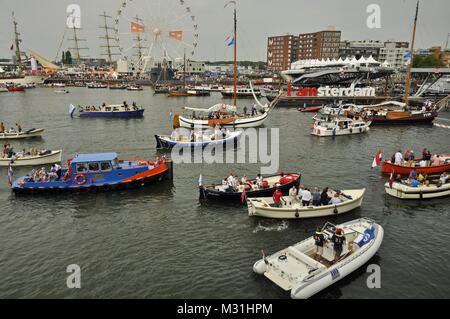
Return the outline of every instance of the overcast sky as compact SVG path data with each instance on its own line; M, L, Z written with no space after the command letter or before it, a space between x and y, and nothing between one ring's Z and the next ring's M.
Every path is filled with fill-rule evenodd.
M274 1L258 0L237 0L238 14L238 60L266 60L267 37L289 33L294 34L323 30L330 26L342 31L342 40L360 40L364 39L410 41L416 0L278 0ZM100 56L99 37L101 35L99 14L105 11L114 17L123 0L2 0L0 15L0 57L10 57L11 53L9 49L13 41L11 14L14 10L23 41L22 49L32 49L51 59L55 57L65 30L66 20L66 7L73 2L81 6L82 26L81 36L87 39L86 46L90 48L87 54L91 56ZM231 6L224 9L225 0L186 0L197 22L199 35L197 51L194 58L198 60L232 60L232 47L227 47L225 40L232 30L232 10ZM416 47L425 48L437 45L443 46L450 31L450 0L422 0L420 10L417 30ZM180 0L132 0L136 4L127 6L120 28L129 28L126 19L137 14L149 21L154 21L160 16L163 24L171 25L166 20L175 20L175 16L181 16L184 9L180 5ZM367 16L366 9L371 2L381 6L381 29L369 29L366 25ZM188 30L193 28L188 16L172 28ZM194 42L192 35L187 30L185 37L186 42ZM123 42L131 41L131 35L122 34ZM63 44L64 50L71 46L66 40ZM164 6L168 3L174 3L170 8Z

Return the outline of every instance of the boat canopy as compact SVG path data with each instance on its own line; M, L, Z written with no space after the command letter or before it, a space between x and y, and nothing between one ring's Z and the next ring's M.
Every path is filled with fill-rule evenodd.
M117 153L94 153L92 154L78 154L72 161L72 163L80 163L93 162L108 161L112 161L116 159L117 159Z

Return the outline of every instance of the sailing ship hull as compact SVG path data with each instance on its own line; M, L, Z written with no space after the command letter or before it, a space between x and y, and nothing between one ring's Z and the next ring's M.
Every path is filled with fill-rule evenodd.
M104 112L100 111L96 111L92 112L88 111L80 112L80 117L101 118L139 118L143 117L144 109L139 109L141 110L133 111L114 112L112 111Z
M253 98L253 94L252 92L240 93L238 92L236 96L238 98ZM224 98L232 98L234 97L234 93L231 91L222 91L221 93ZM256 97L260 97L262 92L256 91L254 93Z
M240 134L236 134L227 138L215 141L193 142L178 142L170 139L170 137L166 136L154 135L157 142L157 148L172 148L176 146L184 148L203 148L209 145L227 145L232 144L236 146L239 140Z
M398 165L394 164L389 161L383 161L382 166L382 173L389 174L393 172L394 174L407 175L415 168L418 174L425 174L430 175L435 174L439 174L444 172L450 170L450 163L448 163L441 165L422 167L415 167L417 166L411 167Z
M215 124L220 124L221 126L233 128L242 128L257 127L262 125L267 118L269 113L265 112L264 114L251 117L241 118L237 118L233 121L225 121L222 123L220 123L220 120L216 120ZM195 120L187 118L180 116L179 121L181 127L190 128L209 128L213 125L210 120Z
M417 114L413 114L409 116L395 118L394 116L390 118L386 116L367 116L366 119L368 121L372 121L373 124L405 124L430 123L438 116L438 112L426 112L428 113Z
M16 85L35 84L43 84L46 78L47 77L35 75L29 75L31 76L27 76L15 78L6 78L0 79L0 84L12 83Z

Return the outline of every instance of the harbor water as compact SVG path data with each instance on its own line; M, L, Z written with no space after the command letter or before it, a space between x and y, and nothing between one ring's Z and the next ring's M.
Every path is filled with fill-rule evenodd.
M246 206L231 203L199 202L197 185L200 173L205 184L219 181L230 172L251 177L259 173L259 164L174 164L174 182L166 182L141 189L95 194L63 194L39 196L15 196L9 189L6 168L0 168L0 298L289 298L289 293L283 291L265 278L252 273L253 263L261 257L261 249L270 254L312 235L315 227L329 221L337 223L364 216L372 218L384 227L385 235L381 248L369 264L379 264L381 271L381 289L368 289L366 282L369 274L364 266L314 298L446 298L450 293L450 278L447 274L450 255L448 245L450 203L448 198L423 201L404 201L386 196L383 187L388 177L381 175L380 168L370 168L377 150L382 149L384 158L389 158L397 149L411 148L418 154L425 147L436 153L450 152L450 130L429 125L411 126L375 126L366 134L333 138L310 137L311 113L299 113L296 108L279 107L272 112L264 126L268 128L279 128L280 168L286 172L301 172L303 185L341 189L366 188L366 195L361 209L337 217L302 220L269 220L248 216ZM224 101L218 92L208 97L169 98L163 95L154 95L150 87L141 92L113 91L106 89L68 88L69 94L56 94L51 88L37 88L23 93L5 93L0 96L0 120L10 127L19 122L24 128L46 128L43 138L12 143L16 150L33 147L63 150L63 162L78 153L114 151L122 158L155 158L162 154L156 151L154 134L171 134L170 111L183 113L182 106L205 107ZM68 116L68 104L97 105L104 103L118 104L125 100L145 106L144 119L82 119ZM81 289L68 289L66 267L74 263L81 267ZM15 168L15 178L26 174L30 168ZM253 100L240 100L239 105L252 104ZM450 118L450 112L443 112L439 117Z

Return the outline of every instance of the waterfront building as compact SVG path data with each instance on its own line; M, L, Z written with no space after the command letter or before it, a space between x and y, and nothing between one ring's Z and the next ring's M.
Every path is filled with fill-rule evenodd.
M341 36L341 31L328 30L312 33L299 34L298 54L297 58L298 60L309 59L335 59L339 58L339 52Z
M384 62L391 67L397 69L404 69L408 66L406 65L407 59L405 55L409 48L409 42L402 42L386 41L381 49L380 47L379 61Z
M364 40L360 41L341 41L339 51L339 57L343 59L355 57L358 59L362 57L367 58L371 56L376 60L380 59L379 58L380 51L384 46L384 42L376 40Z
M268 37L267 46L267 63L269 71L281 71L285 70L289 68L290 64L297 60L298 50L298 38L297 36L286 34L288 35Z

